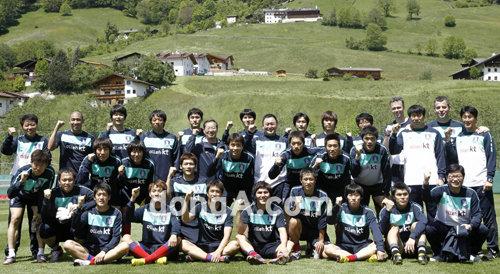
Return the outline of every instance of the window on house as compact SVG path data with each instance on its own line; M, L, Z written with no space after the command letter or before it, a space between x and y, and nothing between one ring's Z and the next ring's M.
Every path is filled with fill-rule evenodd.
M174 62L171 62L172 67L174 64Z
M495 75L494 80L497 81L497 76L496 77Z
M497 72L497 68L495 68L494 71Z
M2 107L2 103L0 103L0 107Z
M133 90L133 94L136 94L136 90Z
M111 92L107 91L103 93L106 95L111 94L109 93Z
M120 81L116 81L115 84L120 84L121 82Z
M491 76L488 76L488 80L491 80Z
M488 68L488 72L491 72L491 70L492 69Z
M130 94L130 90L127 90L127 94Z
M10 104L14 104L14 100L10 100Z
M127 85L130 85L131 83L131 81L129 80L127 80Z

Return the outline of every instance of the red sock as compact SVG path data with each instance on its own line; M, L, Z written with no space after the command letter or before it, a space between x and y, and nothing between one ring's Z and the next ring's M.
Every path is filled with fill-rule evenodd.
M168 242L158 248L157 250L150 255L145 258L145 262L148 263L156 261L158 258L167 256L169 253L169 251Z
M93 265L97 264L95 262L95 257L92 257L91 261L90 259L90 264Z
M123 224L122 227L122 234L121 234L122 236L126 234L131 234L131 224L129 223L127 224Z
M293 246L293 250L296 252L301 251L301 248L299 243L297 243Z
M134 242L130 244L130 250L132 254L136 257L145 258L149 256L149 254L139 245Z
M357 256L355 255L350 255L346 257L348 258L350 262L355 261L357 260Z

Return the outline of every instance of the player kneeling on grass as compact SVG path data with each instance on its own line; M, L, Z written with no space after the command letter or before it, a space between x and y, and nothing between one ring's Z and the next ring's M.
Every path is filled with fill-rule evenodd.
M162 195L167 189L166 183L161 180L157 180L149 185L149 195L151 202L146 205L134 210L135 201L140 195L140 187L137 187L132 190L131 197L126 209L125 218L128 222L142 223L143 227L142 241L138 242L129 234L124 235L122 241L128 244L130 251L137 259L132 259L131 263L135 266L156 262L158 264L166 264L167 257L171 259L177 256L178 235L180 232L180 224L178 220L172 213L169 206L163 202L166 198Z
M351 183L345 187L345 195L347 198L347 203L342 203L342 198L338 196L332 210L332 214L328 219L328 224L336 224L336 233L337 237L336 244L332 244L325 246L324 252L328 257L335 258L341 263L362 260L366 260L369 262L383 261L386 257L383 239L377 220L373 211L366 206L361 204L363 196L363 188L355 183ZM370 238L370 229L373 235L374 243Z
M305 240L308 244L308 249L305 254L314 252L314 258L318 258L323 254L324 246L330 244L326 230L327 226L327 207L329 199L325 192L316 188L316 177L314 169L305 166L300 172L300 180L303 186L298 186L291 188L290 199L289 197L291 213L295 212L299 214L291 214L288 228L291 241L294 242L293 251L290 257L291 260L297 260L301 258L300 240Z
M384 201L385 206L380 213L380 225L382 233L386 236L386 241L390 248L392 255L393 264L402 264L402 254L410 256L417 254L417 259L419 264L427 264L426 247L426 235L424 234L427 221L426 217L421 206L413 202L409 202L409 188L402 182L398 182L392 187L391 194L393 201L389 200Z
M82 208L85 197L81 196L78 199L78 205L73 218L72 227L75 231L77 241L71 240L67 240L62 247L74 258L74 266L86 266L92 264L100 264L110 262L120 258L127 254L129 247L126 243L120 243L122 216L120 211L108 204L111 198L111 188L108 184L100 183L94 187L94 199L96 203L96 207L88 211L83 212Z
M67 167L60 169L57 177L59 186L53 189L46 189L44 192L44 198L41 209L42 221L39 231L43 242L52 248L50 262L57 262L63 251L58 243L75 238L71 226L72 218L78 205L78 198L84 195L85 208L89 208L95 206L95 202L93 199L93 192L89 189L83 186L75 185L75 179L76 175L72 168ZM40 257L46 262L45 256Z
M231 236L233 224L233 217L231 209L222 200L222 195L224 191L223 183L219 180L211 180L207 186L207 190L208 202L199 203L194 206L193 210L189 210L190 206L190 199L193 194L193 189L186 194L182 210L182 222L188 223L196 219L197 217L200 231L200 236L197 242L193 243L186 239L182 240L182 251L187 254L192 259L211 262L229 263L229 257L239 251L239 244L235 241L228 242Z
M269 184L260 180L253 186L253 192L256 202L244 209L238 208L237 215L241 215L237 222L238 234L236 238L243 254L248 254L247 260L251 264L264 264L268 262L263 258L273 258L269 263L282 265L287 263L289 254L293 246L293 242L288 241L288 236L286 230L286 223L283 211L279 206L270 201L271 192L271 188Z
M49 166L50 158L48 151L36 150L31 154L31 163L20 168L12 179L11 184L8 190L10 216L11 216L10 222L7 233L8 251L8 255L3 264L6 265L16 262L16 240L20 234L19 227L24 214L24 206L31 207L34 217L33 221L37 224L31 226L32 232L37 232L38 247L37 262L46 262L43 252L43 242L40 237L39 232L37 228L42 220L40 215L43 196L43 191L51 186L54 180L54 170Z

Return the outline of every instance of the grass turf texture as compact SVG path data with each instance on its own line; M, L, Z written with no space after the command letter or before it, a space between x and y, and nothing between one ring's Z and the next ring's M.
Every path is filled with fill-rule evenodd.
M202 273L206 272L247 273L263 272L278 273L304 273L311 271L318 273L324 273L334 271L338 273L395 273L401 271L412 273L487 273L500 267L500 258L492 261L472 264L446 263L431 262L425 266L418 265L415 259L404 259L402 266L393 265L391 261L376 263L360 262L341 264L331 260L314 260L310 258L302 258L301 260L292 262L284 266L270 265L253 266L246 262L241 254L237 254L229 264L215 264L199 262L187 263L180 261L170 261L165 265L158 265L154 264L136 267L131 266L130 262L131 256L124 258L121 262L112 264L83 267L74 267L71 258L65 253L60 262L52 264L38 264L30 257L27 218L23 220L22 241L18 254L18 262L7 266L0 265L1 273L18 273L22 272L39 273L70 273L123 273L134 272L141 273L159 271L172 271L172 273ZM7 228L8 203L1 201L0 206L0 226ZM142 228L141 224L132 224L132 235L137 239L141 239ZM0 247L6 247L6 229L0 233ZM334 227L329 225L328 233L333 243L335 238ZM500 213L500 195L495 195L496 202L495 209ZM305 242L301 242L303 255L305 251ZM50 254L50 248L46 247L46 254ZM234 227L232 238L237 234ZM497 216L497 223L500 221Z

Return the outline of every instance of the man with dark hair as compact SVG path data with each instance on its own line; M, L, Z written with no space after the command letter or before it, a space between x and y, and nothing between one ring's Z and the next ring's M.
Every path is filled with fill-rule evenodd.
M127 116L127 112L124 106L120 105L113 105L110 111L110 117L113 122L107 123L106 130L99 134L98 138L109 138L113 145L112 153L120 159L126 158L127 156L126 146L136 138L136 136L143 132L141 129L134 131L123 126Z
M428 180L425 181L424 192L424 198L427 202L437 204L435 219L429 222L426 228L426 234L434 254L433 260L449 262L460 261L470 261L477 262L481 261L477 256L488 234L488 228L480 222L482 217L480 206L480 202L477 194L473 189L463 186L465 172L463 167L457 164L451 164L446 171L447 184L435 187L431 191L428 185Z
M492 259L497 257L498 251L498 229L493 192L493 183L496 167L496 150L494 140L489 132L477 133L478 125L477 127L478 112L476 108L472 106L463 106L460 112L460 115L465 126L466 130L458 134L455 142L452 142L450 131L446 133L447 154L449 162L458 163L464 167L466 175L465 174L463 185L471 188L476 191L479 199L483 222L489 230L487 240L488 251L483 257L483 259Z
M399 124L393 125L392 132L389 143L389 149L392 154L398 154L404 150L405 159L404 164L404 181L410 189L410 200L423 206L422 193L422 184L425 172L431 172L430 185L443 185L446 168L445 152L441 135L434 129L425 124L425 108L419 105L412 105L408 110L408 115L411 121L410 129L403 129L398 135L401 125ZM430 204L426 204L427 216L430 221L434 218L435 208Z
M340 138L339 134L335 133L334 134L330 134L325 137L325 150L319 152L312 160L310 166L315 169L318 169L318 188L324 190L328 195L333 203L337 197L343 197L345 186L351 182L351 176L350 172L351 166L351 160L347 153L342 150L340 144Z
M409 202L409 188L402 182L398 182L392 188L391 192L392 200L387 200L384 202L385 206L380 213L380 226L382 233L386 236L386 240L392 254L393 263L398 265L403 263L403 255L412 256L417 258L419 264L427 264L426 247L426 237L424 233L427 222L427 219L421 206L413 202Z
M122 216L121 212L117 209L109 205L112 193L111 188L108 184L100 183L93 188L96 206L88 211L84 211L82 207L84 203L85 197L81 195L78 199L78 206L74 214L72 225L77 239L83 240L83 244L73 240L67 240L62 247L74 258L74 266L86 266L111 262L120 258L127 254L129 247L125 242L120 243Z
M57 175L58 181L58 186L53 189L44 189L44 197L41 210L42 222L40 226L40 236L43 242L51 248L51 255L50 262L57 262L63 253L62 249L58 243L74 238L74 234L71 228L71 223L74 212L78 204L78 199L81 195L85 197L85 203L84 208L90 208L95 206L94 196L92 191L86 187L75 184L76 173L69 167L65 167L60 169ZM44 255L42 260L46 260Z
M314 145L316 138L316 134L310 134L307 130L309 123L309 118L307 114L301 112L294 114L293 120L293 124L296 130L297 131L303 133L304 137L304 145L306 148L310 148ZM286 128L283 137L289 139L289 135L292 130L292 128Z
M92 135L82 130L82 126L84 122L84 118L82 113L78 111L75 111L71 113L69 120L70 128L71 129L59 132L57 131L66 123L61 120L57 121L56 125L49 139L48 145L48 149L52 151L60 146L59 170L65 167L69 167L76 171L78 170L85 156L92 153L92 144L95 139Z
M167 119L167 115L161 110L155 110L150 113L149 120L152 126L152 130L140 136L141 141L145 144L148 155L155 165L155 178L166 181L170 167L175 166L175 163L179 155L180 146L176 136L164 130Z
M243 130L236 132L241 135L242 135L244 139L249 130L250 125L251 125L255 124L256 118L256 112L251 109L244 109L240 114L239 116L244 128ZM223 143L228 144L229 131L233 126L233 121L228 121L226 125L226 127L221 139ZM254 135L254 138L263 134L263 132L259 130L257 130Z
M361 132L365 127L369 126L373 126L373 116L367 113L361 113L355 118L356 124ZM363 143L363 142L361 134L360 135L353 137L353 147L364 144ZM379 135L376 141L381 144L384 140L384 137L383 137Z
M322 127L324 131L317 135L315 142L315 146L321 148L326 147L326 136L335 133L336 127L338 123L338 118L335 112L328 110L323 113L321 117L321 121ZM352 140L350 136L345 137L337 133L339 137L339 143L341 148L347 153L349 153L353 145Z
M379 212L382 207L382 203L385 198L389 196L389 192L391 184L391 176L388 150L382 145L377 142L378 136L378 131L375 127L368 125L362 129L360 134L363 143L352 148L350 153L351 163L351 173L355 182L363 187L364 195L362 204L369 205L371 195L375 205L375 211Z
M180 144L180 149L179 153L180 155L185 152L185 147L189 139L193 135L195 135L195 143L200 143L203 137L204 137L204 133L201 129L201 124L203 120L203 111L197 108L191 108L188 112L187 117L191 127L178 132L178 140ZM196 130L196 134L192 131Z

